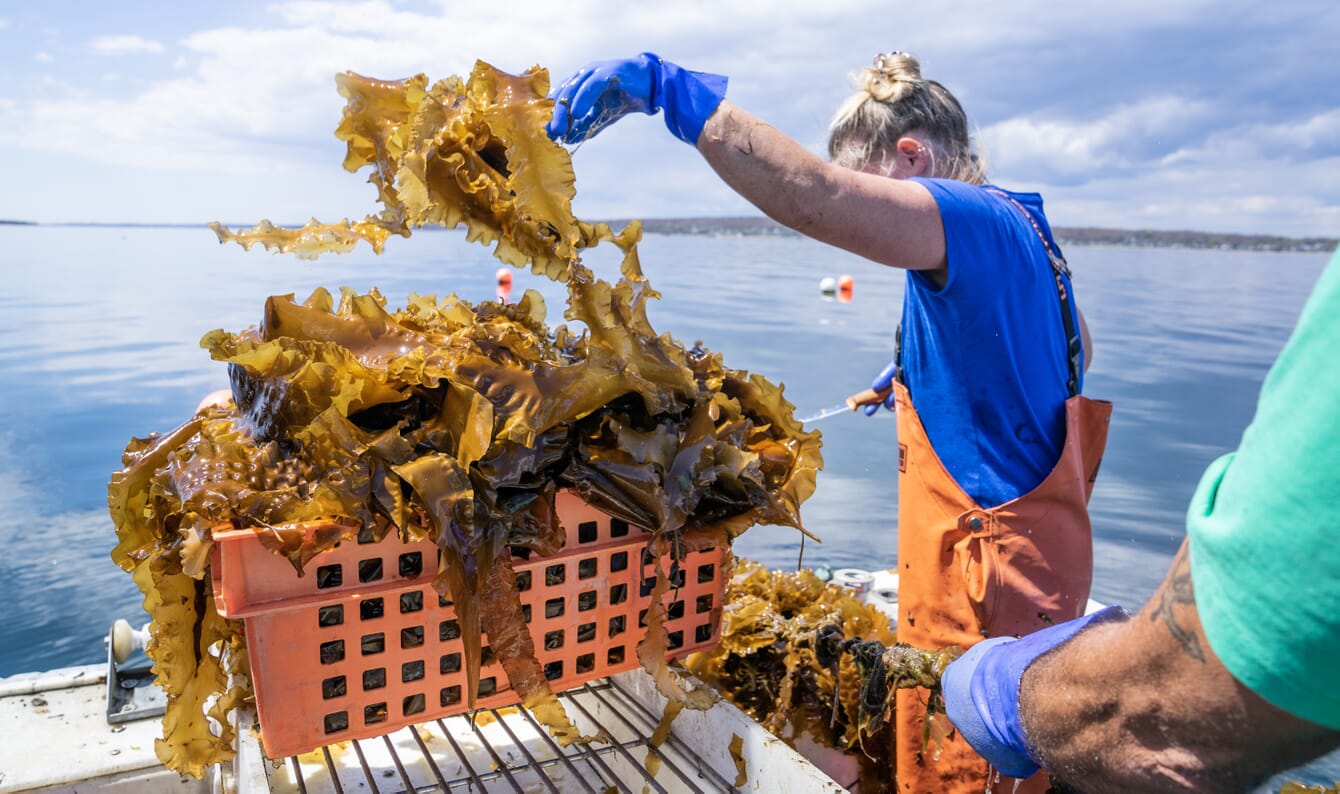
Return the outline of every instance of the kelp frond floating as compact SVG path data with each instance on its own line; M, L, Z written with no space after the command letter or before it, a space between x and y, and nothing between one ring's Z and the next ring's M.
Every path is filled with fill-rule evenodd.
M119 539L112 558L135 577L154 623L147 649L169 698L157 755L173 770L197 776L232 753L225 714L244 698L247 663L239 625L215 613L208 572L214 527L253 528L300 572L314 556L360 529L435 540L441 552L434 587L454 603L465 640L470 693L475 691L484 631L513 688L562 742L578 738L539 668L515 591L510 549L552 554L563 540L552 505L556 489L569 488L606 513L652 530L656 550L727 544L754 523L801 528L799 505L812 494L821 462L819 433L803 430L779 385L723 365L721 356L656 333L646 318L646 301L658 297L642 276L636 255L637 223L617 234L572 218L573 175L567 153L543 132L551 110L544 70L511 77L480 63L465 84L452 77L426 89L426 78L389 83L344 74L339 84L349 103L337 134L348 143L347 169L369 165L385 211L360 223L284 231L270 226L220 236L303 255L346 249L358 238L374 244L423 224L466 225L469 239L495 243L498 258L568 283L567 317L581 327L547 326L542 297L530 290L515 304L411 295L403 309L391 309L377 291L270 297L257 326L239 333L210 331L201 344L228 368L234 401L227 407L209 407L168 433L130 442L109 486L109 505ZM607 239L626 251L618 284L601 281L580 263L579 252ZM657 682L665 696L691 707L703 705L664 674L663 639L651 625L638 657L660 659ZM298 522L321 522L325 529L308 540L283 528Z
M468 240L494 245L496 258L516 268L529 264L535 273L562 280L580 250L611 239L626 249L640 237L640 226L632 223L617 240L607 225L582 223L570 211L576 181L567 151L542 132L552 113L547 72L537 66L520 76L507 74L479 61L466 82L453 75L429 87L425 75L397 81L371 79L349 72L336 76L337 86L347 102L336 136L348 144L344 167L353 173L367 166L384 210L357 223L347 220L329 224L314 220L299 229L283 229L266 221L250 230L230 231L217 223L211 225L222 242L233 240L248 248L255 244L308 259L326 252L346 253L363 239L379 254L390 235L408 237L413 229L424 226L465 227Z

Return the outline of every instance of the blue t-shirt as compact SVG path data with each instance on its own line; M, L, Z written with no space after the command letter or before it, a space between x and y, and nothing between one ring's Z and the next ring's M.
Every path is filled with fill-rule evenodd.
M1003 504L1036 488L1053 469L1065 441L1065 402L1068 397L1067 344L1056 283L1048 254L1032 225L1007 198L981 187L955 180L916 178L935 198L943 221L948 269L947 283L939 289L920 271L907 271L902 323L904 379L930 441L951 476L977 504L987 507ZM1031 215L1058 253L1037 193L1010 193Z

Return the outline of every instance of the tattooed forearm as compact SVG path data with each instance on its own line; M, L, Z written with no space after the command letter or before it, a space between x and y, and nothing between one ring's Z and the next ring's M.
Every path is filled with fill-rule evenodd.
M1206 660L1197 635L1179 622L1178 611L1195 605L1189 561L1188 547L1184 544L1176 558L1149 614L1152 621L1164 623L1171 634L1188 655L1202 663Z

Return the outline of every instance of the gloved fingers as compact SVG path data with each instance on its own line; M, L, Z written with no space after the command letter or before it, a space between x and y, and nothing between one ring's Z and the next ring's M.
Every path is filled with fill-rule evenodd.
M551 95L553 99L553 118L547 129L550 137L564 143L579 143L590 136L591 119L583 118L591 112L590 104L600 97L598 93L592 94L591 83L600 81L596 77L596 64L588 64L562 83Z
M637 99L630 96L619 76L603 74L597 69L571 92L568 108L571 120L566 137L569 142L582 141L596 134L627 113L643 109Z
M570 130L572 123L568 105L566 100L556 100L554 106L551 119L546 125L546 133L553 141L566 142L565 137Z
M1037 770L1037 766L1028 753L1018 722L1018 686L1016 681L1011 688L1008 682L991 681L993 697L984 697L980 669L984 661L990 661L994 653L1009 652L1006 647L1019 641L1012 637L996 637L977 643L945 669L941 682L946 714L964 739L991 764L1012 777L1027 777Z
M896 411L896 394L890 389L887 394L882 395L875 401L865 405L864 410L866 416L872 416L878 411L881 406L890 411Z
M551 89L549 97L557 102L562 98L570 99L575 90L588 79L595 64L588 64L566 78L562 83Z
M563 83L552 95L555 101L555 115L550 126L550 134L565 143L579 143L597 134L615 121L631 112L654 113L653 101L655 73L652 61L643 55L635 58L601 61L588 64Z
M553 95L556 107L547 130L552 138L568 144L577 143L595 135L623 116L636 112L653 115L664 109L667 128L679 139L694 145L707 119L713 114L724 98L727 80L724 76L690 71L661 59L653 53L643 53L633 58L601 61L590 64L561 85Z
M982 658L996 646L1010 644L1018 641L1018 637L1006 636L983 639L975 644L945 668L942 678L942 688L947 691L952 688L956 694L967 693L969 689L968 685Z
M611 84L609 89L601 96L595 105L582 115L574 125L573 137L579 141L583 141L597 134L631 111L629 106Z
M1128 616L1120 606L1111 606L1086 616L1054 625L1019 638L1000 637L985 640L975 645L945 669L942 682L946 713L965 740L980 754L1006 775L1025 778L1037 769L1037 763L1031 756L1019 713L1019 688L1024 671L1041 655L1059 646L1090 625L1101 622L1126 620Z
M572 143L581 140L581 136L573 136L573 128L579 115L573 112L574 97L586 85L593 72L593 64L589 64L564 80L557 88L551 90L549 97L554 101L553 116L546 129L552 139L565 143Z
M592 64L576 75L579 79L574 80L570 86L565 86L564 94L569 100L569 107L574 117L581 117L588 114L601 100L606 92L612 90L619 90L619 84L607 68L600 64Z
M876 376L870 387L876 391L883 391L892 388L893 382L898 366L898 362L896 359L889 362L883 370Z

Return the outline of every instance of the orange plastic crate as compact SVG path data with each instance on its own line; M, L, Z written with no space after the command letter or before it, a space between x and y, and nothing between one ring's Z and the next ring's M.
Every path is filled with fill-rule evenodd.
M243 620L264 750L271 759L298 754L335 742L381 735L404 726L468 710L462 645L453 607L431 588L438 552L431 540L406 545L393 534L376 543L347 542L314 557L299 578L288 560L263 548L252 529L216 531L212 572L216 606L221 615ZM569 491L556 498L557 514L568 535L564 548L552 557L513 560L522 602L540 662L555 692L638 666L635 647L645 634L643 623L656 573L645 550L648 533L592 508ZM725 583L725 549L690 552L676 567L663 560L673 585L664 598L671 659L716 645ZM500 707L520 702L490 651L485 636L476 707Z

